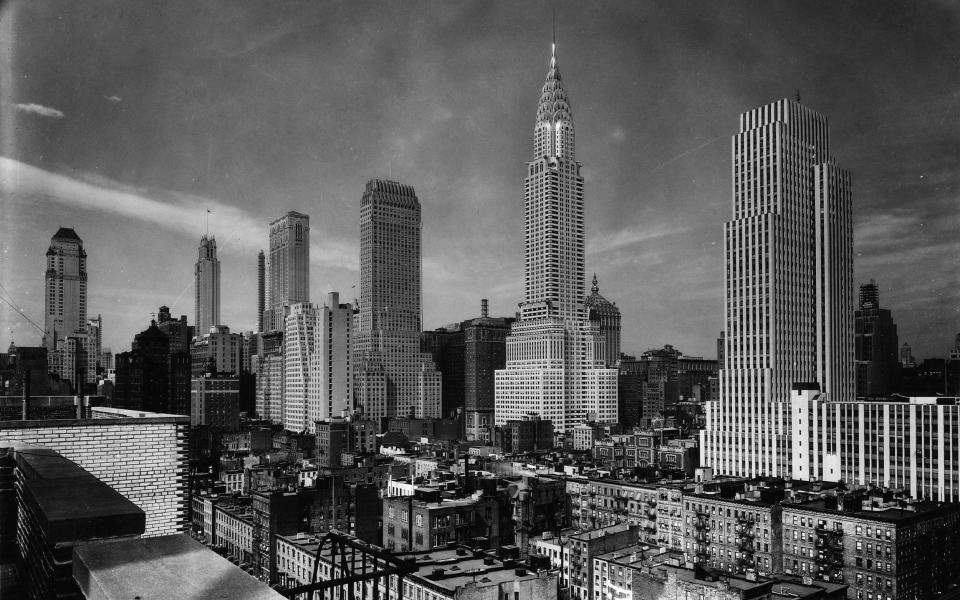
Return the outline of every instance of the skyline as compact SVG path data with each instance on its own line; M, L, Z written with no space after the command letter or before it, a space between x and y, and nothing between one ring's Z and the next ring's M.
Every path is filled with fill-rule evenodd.
M11 3L0 14L5 39L14 41L0 73L0 122L6 134L0 154L4 196L1 280L33 321L43 314L43 254L58 226L75 228L88 254L88 312L104 314L104 345L121 352L164 303L176 314L190 314L194 255L208 207L222 265L222 319L234 332L256 328L256 254L267 247L268 223L293 209L312 216L311 296L338 290L348 302L358 278L360 200L366 179L384 176L415 187L423 205L423 326L428 329L479 315L480 298L488 297L495 316L512 316L522 298L522 163L529 155L536 90L549 60L550 23L538 6L476 3L387 5L291 4L306 14L211 4L189 9L133 4L111 21L89 7ZM730 207L730 145L740 113L801 90L804 104L828 116L834 156L853 173L855 284L876 278L881 300L918 358L945 354L960 326L957 241L960 143L955 133L960 117L952 41L960 31L960 13L945 3L912 8L861 3L800 10L797 6L605 5L606 10L558 2L557 50L580 134L577 143L586 183L587 276L598 273L600 292L623 312L623 352L634 354L669 343L689 354L712 356L723 323L722 238ZM0 344L38 345L40 334L3 304L0 308Z

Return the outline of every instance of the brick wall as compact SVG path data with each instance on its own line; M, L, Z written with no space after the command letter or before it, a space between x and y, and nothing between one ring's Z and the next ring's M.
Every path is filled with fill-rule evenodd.
M0 440L20 441L48 448L75 462L138 506L146 513L146 527L144 536L157 536L189 531L189 494L187 461L189 417L108 418L99 413L94 419L53 421L12 421L0 423Z

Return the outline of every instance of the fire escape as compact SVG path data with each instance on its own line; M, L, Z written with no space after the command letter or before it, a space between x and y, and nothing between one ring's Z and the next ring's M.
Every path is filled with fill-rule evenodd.
M818 525L815 529L816 538L815 543L815 562L818 567L819 578L825 581L843 583L843 568L844 564L843 549L843 531L839 528L829 528L824 525Z
M698 510L693 517L694 523L694 538L695 562L701 564L709 563L710 559L709 546L710 524L709 512Z
M738 572L743 572L756 566L756 562L754 557L755 543L754 521L751 518L739 517L735 528L737 547L737 568Z

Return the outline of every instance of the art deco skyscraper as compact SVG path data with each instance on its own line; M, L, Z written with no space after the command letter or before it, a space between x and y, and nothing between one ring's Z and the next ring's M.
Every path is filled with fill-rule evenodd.
M309 302L309 219L307 215L291 211L270 224L266 307L264 319L264 331L284 330L285 307L301 302Z
M87 325L87 288L86 255L82 241L72 228L60 227L52 239L46 255L45 290L45 325L44 346L49 350L55 350L58 343L68 337L81 332Z
M220 263L217 257L217 251L215 238L204 235L201 239L198 251L198 259L195 266L195 327L196 335L200 336L210 332L210 328L220 324Z
M262 250L258 253L258 268L257 272L258 278L257 314L258 324L257 332L264 332L264 313L266 306L265 293L266 269L265 256Z
M520 306L520 320L514 323L507 341L507 367L496 372L495 422L498 426L533 412L553 422L555 431L566 431L584 419L617 421L617 370L605 368L604 341L597 323L590 321L584 303L585 268L584 189L579 163L575 159L575 134L570 104L563 86L554 51L541 93L534 132L534 157L528 164L525 185L525 297Z
M707 425L701 436L701 461L720 473L742 476L791 476L791 441L790 414L791 388L818 388L823 397L843 402L854 399L852 207L850 176L830 154L827 118L796 102L784 99L741 114L739 133L733 137L733 219L725 224L725 368L720 371L720 400L707 403Z
M421 208L413 187L395 182L375 179L368 182L361 202L360 304L354 339L354 384L355 406L369 418L396 416L439 417L441 409L441 374L436 369L431 356L420 352L421 314Z

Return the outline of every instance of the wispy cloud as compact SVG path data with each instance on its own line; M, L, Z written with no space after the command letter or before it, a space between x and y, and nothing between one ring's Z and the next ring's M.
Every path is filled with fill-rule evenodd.
M660 238L677 236L688 232L689 227L677 227L666 225L638 225L607 234L599 233L589 238L587 242L587 253L592 254L599 254Z
M115 95L111 95L109 96L104 96L104 98L112 103L118 103L122 101L122 98L119 97Z
M28 201L40 199L65 205L71 208L107 213L155 225L169 231L184 235L201 232L200 225L207 209L211 211L220 250L237 246L245 250L254 250L265 245L267 224L270 218L261 218L241 209L214 199L165 190L153 190L131 186L88 172L67 175L53 172L5 157L0 157L0 189L5 196L14 200ZM311 262L348 269L356 269L356 253L351 244L333 239L318 240L314 238L311 248Z
M54 108L34 103L21 103L15 105L16 109L23 112L40 116L59 119L63 118L65 116L63 112Z

